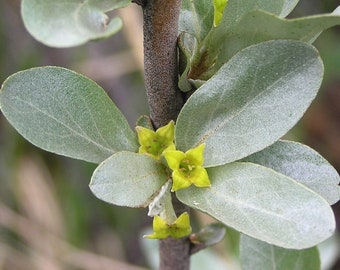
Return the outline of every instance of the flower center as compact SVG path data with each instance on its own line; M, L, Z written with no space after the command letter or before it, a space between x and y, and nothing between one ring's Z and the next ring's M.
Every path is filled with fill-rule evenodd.
M180 163L179 169L186 177L190 177L191 172L194 170L196 166L191 164L190 160L188 158L184 158Z
M166 149L168 145L160 138L155 138L152 140L152 144L147 146L147 152L155 156L160 156L165 149Z

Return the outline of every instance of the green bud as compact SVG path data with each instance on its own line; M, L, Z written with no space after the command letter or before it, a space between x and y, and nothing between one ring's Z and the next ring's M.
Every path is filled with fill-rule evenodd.
M216 27L220 22L222 18L223 14L224 11L227 4L228 0L213 0L214 10L214 26Z

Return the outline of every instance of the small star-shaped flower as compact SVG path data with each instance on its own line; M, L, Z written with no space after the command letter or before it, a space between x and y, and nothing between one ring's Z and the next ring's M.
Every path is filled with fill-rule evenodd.
M206 169L202 167L203 165L203 160L204 144L202 144L197 147L189 150L185 153L181 151L175 150L168 150L164 152L164 156L166 160L168 165L172 170L172 176L173 182L172 191L176 191L180 189L187 188L193 184L198 187L209 187L211 184Z
M159 216L155 216L153 222L153 234L147 235L144 237L151 239L162 239L166 238L170 236L174 238L181 238L186 236L190 234L192 230L188 213L184 212L178 217L174 223L170 224L169 224Z
M162 153L166 150L175 150L174 139L174 122L170 121L167 125L160 128L155 131L139 126L136 127L137 134L138 136L138 140L141 146L139 148L139 153L144 153L150 155L156 159L160 159Z

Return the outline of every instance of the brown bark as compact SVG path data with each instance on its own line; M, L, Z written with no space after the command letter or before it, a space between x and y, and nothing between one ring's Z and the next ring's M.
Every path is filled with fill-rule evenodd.
M155 128L166 125L171 120L176 120L178 114L183 104L182 94L178 88L177 42L178 30L178 22L181 0L146 0L143 6L144 32L144 49L145 81L150 112L150 117L152 120Z
M150 110L150 117L156 129L165 125L171 120L176 120L179 112L183 105L183 98L178 86L177 40L178 32L178 22L181 0L146 0L142 1L135 1L141 4L143 9L144 31L144 75L148 101ZM168 238L160 241L160 270L189 270L190 262L190 241L186 238L178 239ZM174 207L177 215L183 212L188 208L174 198Z
M176 239L170 237L160 241L160 270L190 270L190 244L188 238L184 238Z

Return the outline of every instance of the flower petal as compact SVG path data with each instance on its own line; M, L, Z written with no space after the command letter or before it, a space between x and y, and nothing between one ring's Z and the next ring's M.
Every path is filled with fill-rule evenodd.
M170 234L169 230L169 226L161 217L157 216L155 216L153 220L153 234L147 235L144 237L151 239L162 239L167 238Z
M175 145L176 144L172 143L162 152L164 153L166 151L175 151L176 149Z
M203 165L203 151L204 153L205 144L201 144L195 148L189 150L185 153L187 158L191 161L192 165L201 166Z
M179 170L174 170L172 174L173 184L171 191L177 191L177 190L189 187L192 183L191 183L190 179L189 179L182 174Z
M138 153L142 154L147 153L147 150L145 146L140 146L138 152Z
M184 212L178 217L173 225L171 225L170 235L175 238L180 238L188 235L191 233L192 229L190 225L190 220L189 216L187 212Z
M136 129L138 137L138 142L139 140L140 145L145 146L147 146L151 144L153 139L156 137L156 133L152 130L139 126L137 126Z
M183 213L178 217L174 223L178 228L186 228L190 227L190 221L189 214L186 212Z
M170 150L171 151L167 151L163 152L165 158L169 167L174 171L179 169L180 163L185 156L186 155L182 152L177 150L174 151Z
M191 174L191 178L190 176L191 181L195 186L200 187L210 187L211 185L209 177L207 172L205 168L201 167L196 167Z
M164 126L159 128L156 132L160 137L164 138L164 142L167 142L167 144L172 143L174 139L174 121L170 121L167 125Z

